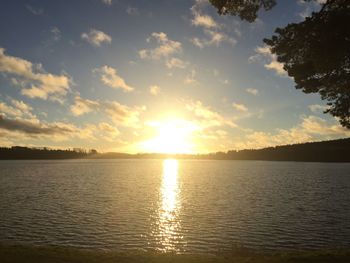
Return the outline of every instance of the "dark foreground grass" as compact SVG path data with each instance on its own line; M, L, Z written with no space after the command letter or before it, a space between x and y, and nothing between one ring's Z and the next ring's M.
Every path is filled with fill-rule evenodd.
M229 262L244 263L248 262L261 263L334 263L340 262L350 263L350 250L330 250L307 252L286 252L264 253L255 252L243 249L236 250L231 253L227 253L218 255L196 254L191 255L185 254L160 253L146 252L121 252L84 250L78 249L50 246L33 246L3 245L0 244L0 263L7 263L23 262L28 263L106 263L119 262L137 262L135 263L148 262L186 263L193 262L199 263L216 262Z

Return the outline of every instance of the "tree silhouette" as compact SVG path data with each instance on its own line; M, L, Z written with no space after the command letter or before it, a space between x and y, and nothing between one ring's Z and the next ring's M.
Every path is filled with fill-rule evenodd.
M271 52L277 55L277 60L284 64L284 68L290 77L294 78L296 84L296 88L301 90L306 93L320 93L322 100L327 100L328 108L324 113L329 113L338 118L341 125L350 129L350 0L328 0L322 6L320 12L314 12L302 22L289 24L283 28L277 28L274 35L269 39L264 39L265 43L270 46ZM274 0L209 0L218 10L219 14L226 14L237 15L242 19L252 23L257 17L257 12L261 9L269 10L276 4Z
M218 10L218 14L224 15L228 14L236 16L238 15L241 19L250 22L254 22L257 17L257 12L262 8L267 11L271 9L277 2L274 0L210 0L211 4L215 6Z

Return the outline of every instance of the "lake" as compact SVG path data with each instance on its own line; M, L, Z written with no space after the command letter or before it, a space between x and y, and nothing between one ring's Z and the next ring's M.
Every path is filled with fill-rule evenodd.
M193 253L229 251L238 246L260 249L318 249L350 246L350 164L245 161L183 160L95 160L33 161L0 161L0 242L20 244L47 244L86 248L100 248L117 250L174 251L181 253Z

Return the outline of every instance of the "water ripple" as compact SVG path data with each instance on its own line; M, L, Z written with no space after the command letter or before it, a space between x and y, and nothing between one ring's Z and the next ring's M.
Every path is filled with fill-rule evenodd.
M0 241L14 243L51 244L87 248L103 248L107 249L191 252L215 252L233 249L236 245L254 248L281 249L310 249L326 247L350 247L350 164L291 163L277 162L204 161L148 160L71 160L69 161L0 161Z

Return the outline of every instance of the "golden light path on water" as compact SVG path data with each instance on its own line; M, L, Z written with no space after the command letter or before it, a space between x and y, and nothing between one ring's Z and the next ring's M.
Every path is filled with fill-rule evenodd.
M160 242L162 246L164 251L176 251L176 245L182 237L178 235L179 231L180 223L178 216L180 209L179 195L180 190L178 184L178 161L174 159L167 159L163 161L163 170L161 190L161 205L159 209L159 235L161 238Z

